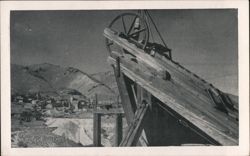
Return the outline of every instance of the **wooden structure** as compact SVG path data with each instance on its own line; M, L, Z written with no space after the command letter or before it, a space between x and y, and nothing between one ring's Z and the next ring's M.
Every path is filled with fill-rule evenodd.
M101 141L101 119L102 115L115 115L115 141L114 146L119 146L120 142L121 144L123 130L123 126L122 117L124 113L122 110L115 108L117 109L111 109L107 110L103 109L98 109L98 97L96 93L95 97L95 101L93 111L93 130L93 145L96 147L100 147L102 146Z
M233 101L228 95L222 92L201 78L191 72L176 62L156 52L153 57L145 51L148 46L140 46L139 45L110 27L104 30L104 35L107 40L107 45L115 45L117 48L109 48L110 54L108 61L113 67L125 114L129 127L128 134L123 139L120 146L157 146L189 144L238 145L238 105L237 101ZM126 33L129 31L124 28Z

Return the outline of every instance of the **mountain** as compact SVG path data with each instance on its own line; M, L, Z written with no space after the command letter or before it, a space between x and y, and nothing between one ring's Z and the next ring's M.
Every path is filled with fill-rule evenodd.
M52 89L50 85L43 80L30 74L28 68L19 65L13 64L11 66L11 93L19 93L36 92L40 91L45 92L53 92L53 87Z
M45 63L43 64L37 64L28 66L24 66L13 64L11 66L11 87L12 93L45 92L52 92L58 94L63 90L68 89L76 91L86 96L93 96L94 94L111 95L116 95L117 92L110 87L111 86L107 85L94 77L83 72L78 69L70 67L62 67L58 65L49 64Z
M104 72L101 72L93 74L91 74L91 78L92 77L101 82L113 90L117 93L118 93L118 87L116 83L115 76L113 71L108 71Z

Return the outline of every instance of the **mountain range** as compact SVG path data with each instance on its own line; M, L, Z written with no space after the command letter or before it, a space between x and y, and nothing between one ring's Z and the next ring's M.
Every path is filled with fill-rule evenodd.
M17 93L21 94L30 93L34 93L38 92L60 94L60 92L64 90L78 92L88 97L95 95L93 94L98 94L111 96L118 95L117 87L115 81L113 73L111 71L93 74L91 75L84 72L78 69L71 67L62 67L58 65L55 65L47 63L39 64L25 66L15 64L11 64L11 94Z

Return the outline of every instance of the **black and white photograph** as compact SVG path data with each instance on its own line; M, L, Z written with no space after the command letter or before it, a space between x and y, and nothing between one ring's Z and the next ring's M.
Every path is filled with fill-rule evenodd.
M240 50L239 9L230 7L226 8L158 8L138 8L128 9L39 9L9 10L9 90L5 91L9 93L9 136L10 149L48 149L52 148L75 149L89 148L104 149L108 147L131 147L142 147L146 149L152 147L176 147L180 148L219 147L239 147L240 143L239 136L242 131L240 127L242 105L246 105L239 90L240 81L239 74L241 70L239 58L245 49ZM1 97L4 96L2 84ZM248 114L242 113L245 117L249 118ZM2 109L4 103L0 102Z

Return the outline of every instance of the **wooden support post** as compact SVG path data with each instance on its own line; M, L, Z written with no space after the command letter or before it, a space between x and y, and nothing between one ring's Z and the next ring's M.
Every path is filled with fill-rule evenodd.
M116 125L115 132L115 145L117 148L120 144L122 139L123 128L122 119L122 114L116 114L116 123L115 127Z
M143 91L144 91L147 96L146 95L146 100L149 104L150 109L152 112L152 106L153 108L152 101L152 97L151 93L150 93L144 89Z
M121 73L120 68L120 58L118 56L116 59L116 68L117 72L115 73L117 73L117 77L120 77L120 71Z
M97 113L95 113L94 112L93 122L93 145L96 147L100 147L101 145L101 114ZM94 111L95 112L97 108L98 103L98 99L96 94L95 96L95 100Z
M101 145L101 114L97 113L94 113L94 125L93 130L94 128L93 139L93 143L95 147L100 147Z
M137 95L136 93L137 97L137 104L141 104L143 99L143 89L144 88L140 87L141 86L137 84L136 87Z
M113 66L116 80L120 95L121 99L121 100L123 107L125 113L126 119L129 125L132 121L134 116L134 112L133 109L134 111L133 104L131 102L127 88L125 81L125 78L122 72L121 73L119 70L120 74L118 74L118 67Z

